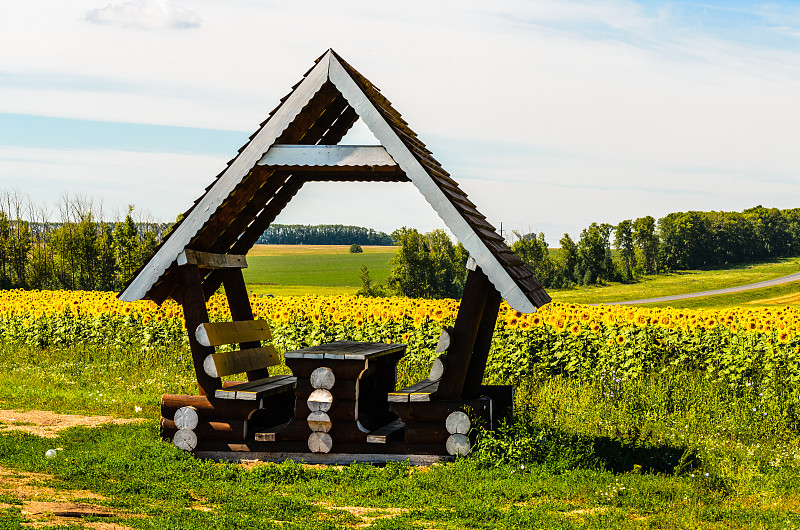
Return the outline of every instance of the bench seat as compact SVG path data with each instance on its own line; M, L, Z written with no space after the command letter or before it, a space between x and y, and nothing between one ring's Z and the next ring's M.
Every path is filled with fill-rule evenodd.
M419 402L430 401L434 398L439 386L439 381L433 381L426 379L404 389L399 390L389 393L387 397L387 401L392 402Z
M215 390L215 397L219 399L253 400L254 401L264 397L295 390L297 378L291 375L277 375L238 384Z

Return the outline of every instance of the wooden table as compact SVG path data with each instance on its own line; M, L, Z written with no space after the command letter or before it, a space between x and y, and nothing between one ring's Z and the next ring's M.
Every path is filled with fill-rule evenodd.
M298 378L295 393L295 406L294 417L286 427L277 433L278 439L295 440L307 439L309 450L316 453L325 453L342 444L365 443L369 433L387 425L398 418L388 408L387 394L395 390L396 376L396 364L405 353L406 345L368 342L338 341L285 353L286 364Z

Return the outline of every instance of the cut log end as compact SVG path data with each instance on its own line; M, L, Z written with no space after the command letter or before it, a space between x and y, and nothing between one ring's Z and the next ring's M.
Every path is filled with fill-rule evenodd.
M195 333L195 337L202 346L209 347L211 346L207 331L203 323L202 323L197 326Z
M462 411L455 411L447 416L445 423L448 433L453 434L460 434L464 435L468 434L471 427L470 419L467 414Z
M317 367L312 373L310 377L311 386L317 389L325 389L330 390L335 385L335 376L332 370L327 367Z
M203 363L203 368L206 374L210 377L215 378L219 377L214 359L213 360L213 355L207 355Z
M448 351L452 344L452 328L445 327L443 329L436 347L436 353L442 353Z
M329 453L333 444L331 436L327 433L323 432L314 432L309 436L308 443L309 451L316 453Z
M307 421L310 429L315 432L322 432L326 433L330 431L332 423L330 418L326 412L319 411L315 411L308 416Z
M195 407L187 406L183 406L176 411L174 417L174 423L178 429L188 429L193 430L198 426L199 420L199 415L197 410Z
M431 381L439 381L443 376L446 369L446 355L441 355L435 359L430 371L428 379Z
M331 408L333 400L333 395L328 389L315 389L307 399L307 405L310 411L314 412L318 411L327 412Z
M185 451L193 451L197 447L198 439L196 433L189 429L179 429L175 434L173 438L173 443L176 447Z
M446 449L449 454L454 456L457 454L464 456L468 454L471 450L471 444L468 437L463 434L453 434L446 440Z

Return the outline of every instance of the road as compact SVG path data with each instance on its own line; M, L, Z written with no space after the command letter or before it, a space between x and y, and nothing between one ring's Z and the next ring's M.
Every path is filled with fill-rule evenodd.
M786 276L765 281L733 287L685 294L665 296L653 298L628 301L603 303L605 305L637 305L695 298L740 292L769 287L800 280L800 272Z

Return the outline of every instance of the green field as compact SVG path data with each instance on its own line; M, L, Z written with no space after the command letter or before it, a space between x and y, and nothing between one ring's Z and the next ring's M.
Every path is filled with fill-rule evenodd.
M701 271L683 271L666 274L646 276L631 284L613 283L597 286L587 286L564 290L548 289L548 293L557 302L591 304L618 302L705 291L755 283L793 274L800 270L800 257L778 259L767 262L732 266L728 269ZM724 307L738 304L791 305L799 302L791 296L799 290L798 283L794 282L781 286L732 294L670 302L656 305L692 308L701 308Z
M248 268L244 270L245 280L250 290L258 294L292 295L318 294L322 295L353 294L360 288L360 267L364 264L369 270L373 282L385 284L390 268L388 264L398 247L376 246L363 246L363 253L351 254L347 245L256 245L247 256Z
M348 246L272 245L256 245L248 255L248 267L245 271L245 279L250 290L258 294L289 295L317 294L321 295L354 294L360 286L359 274L361 265L367 265L373 282L384 284L391 268L388 263L398 247L363 247L363 254L350 254ZM605 285L578 287L570 289L547 289L553 300L566 303L607 304L617 302L704 291L754 283L788 275L800 271L800 257L778 259L767 262L733 266L728 269L701 271L684 271L643 277L631 284L611 283ZM763 305L795 305L800 303L800 286L796 283L740 293L664 303L654 305L690 308L715 308L742 304Z

